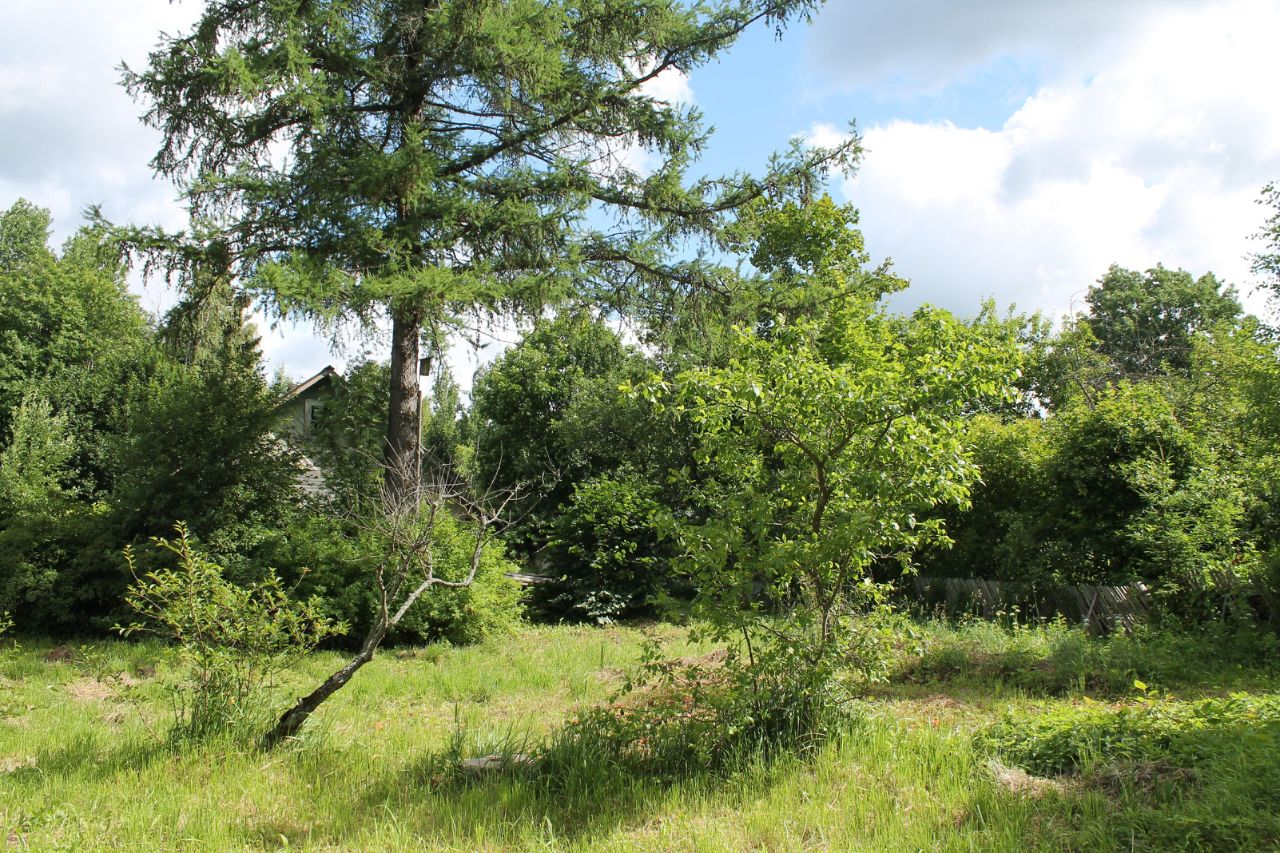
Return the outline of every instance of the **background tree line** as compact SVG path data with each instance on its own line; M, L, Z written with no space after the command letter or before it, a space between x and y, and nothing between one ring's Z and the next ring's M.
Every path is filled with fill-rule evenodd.
M129 577L120 550L185 522L234 581L253 582L271 568L327 601L333 615L360 625L370 593L358 583L371 546L352 525L333 524L334 505L371 492L380 477L388 365L366 361L350 368L305 446L291 446L273 433L285 385L266 378L243 296L217 281L153 319L125 287L125 268L99 226L82 229L58 251L50 250L48 213L21 200L0 217L0 402L5 441L0 456L1 607L22 624L46 631L102 630L116 620ZM1274 618L1280 485L1276 480L1279 371L1275 337L1215 277L1159 268L1141 272L1113 267L1088 291L1087 311L1054 325L1039 316L1001 316L989 305L965 327L1017 351L1021 370L1008 396L972 394L962 421L964 446L977 472L966 498L912 518L939 533L893 558L875 555L876 576L894 578L898 558L929 574L992 578L1041 584L1146 582L1178 616ZM519 343L478 374L468 401L445 368L438 370L421 429L426 461L482 483L524 487L502 550L494 548L475 590L449 592L404 625L401 637L474 639L516 617L518 590L502 575L519 567L553 579L534 588L527 602L542 618L603 620L655 614L664 598L691 596L697 584L672 529L714 517L705 492L714 479L694 411L671 405L671 393L689 370L741 368L742 346L728 342L733 327L772 342L798 321L830 322L854 278L889 292L903 285L885 270L869 269L850 213L825 202L744 213L735 224L738 245L753 253L714 308L642 329L643 338L624 344L616 317L573 305L535 322ZM296 454L304 451L322 466L331 503L299 500ZM702 330L695 342L680 323Z

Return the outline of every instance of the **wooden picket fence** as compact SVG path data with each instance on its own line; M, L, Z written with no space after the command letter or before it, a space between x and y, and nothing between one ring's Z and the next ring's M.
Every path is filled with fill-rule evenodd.
M928 612L942 612L949 616L970 614L989 619L1017 614L1020 618L1046 619L1061 616L1073 623L1082 624L1092 633L1106 633L1119 629L1129 629L1146 618L1152 606L1151 597L1146 587L1138 583L1121 586L1068 585L1044 587L982 579L917 576L911 578L911 587L918 605Z

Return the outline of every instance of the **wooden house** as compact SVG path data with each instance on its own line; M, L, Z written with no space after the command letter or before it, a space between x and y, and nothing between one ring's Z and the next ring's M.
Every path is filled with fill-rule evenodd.
M290 389L285 401L280 407L280 427L282 432L297 438L305 437L310 431L320 410L331 400L335 383L339 379L339 375L333 366L326 366L321 371Z

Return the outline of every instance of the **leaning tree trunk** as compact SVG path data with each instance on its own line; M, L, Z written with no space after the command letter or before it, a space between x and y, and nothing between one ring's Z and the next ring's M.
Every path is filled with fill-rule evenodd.
M308 718L324 701L350 681L358 669L373 659L374 653L386 632L386 628L375 625L361 647L360 652L343 667L328 678L311 693L302 698L279 719L273 729L262 738L261 744L264 749L271 749L286 739L295 735Z

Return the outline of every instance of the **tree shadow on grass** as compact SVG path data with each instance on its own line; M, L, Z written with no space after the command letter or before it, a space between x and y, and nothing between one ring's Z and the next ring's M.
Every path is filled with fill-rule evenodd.
M81 733L61 743L42 746L36 750L29 763L17 767L7 775L7 779L17 784L40 784L45 777L61 777L90 776L94 778L103 778L123 773L140 772L173 754L172 748L164 742L151 738L131 737L113 744L107 743L95 734Z
M689 764L677 770L619 758L612 746L564 736L571 723L535 748L508 742L496 747L457 742L446 748L426 753L407 767L381 775L352 798L346 816L309 827L309 843L345 845L366 841L373 827L393 819L397 829L417 843L470 847L596 843L616 833L656 828L661 815L693 800L726 808L761 795L786 772L795 772L797 752L780 750L770 757L759 753L716 767ZM321 781L326 763L315 754L300 771ZM275 839L275 825L247 826L248 839ZM485 769L467 768L464 759L487 755L494 758Z

